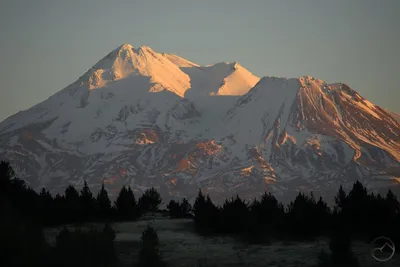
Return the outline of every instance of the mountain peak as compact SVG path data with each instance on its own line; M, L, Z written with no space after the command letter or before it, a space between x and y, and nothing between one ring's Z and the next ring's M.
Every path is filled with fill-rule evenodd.
M400 123L396 114L388 112L361 97L346 84L329 84L311 76L292 78L264 77L260 80L237 62L223 62L208 66L199 66L173 54L158 53L147 46L134 47L127 43L118 46L97 63L82 77L50 98L23 112L17 114L0 123L0 157L9 160L18 170L18 176L31 182L37 188L44 187L55 190L68 184L76 184L82 180L88 181L92 186L98 186L105 180L112 191L128 183L136 190L142 190L146 187L159 187L165 194L195 197L199 187L221 194L235 192L250 196L268 190L279 192L297 191L302 188L313 190L329 190L344 178L369 180L374 183L400 177Z
M147 51L154 51L151 47L143 45L144 46L139 46L138 50Z
M132 45L128 43L124 43L115 50L116 51L114 60L119 57L124 57L128 54L132 54L132 53L136 54L145 53L156 53L151 47L143 45L136 48Z
M127 50L135 48L130 44L128 43L126 43L122 44L121 46L119 46L118 50Z
M109 83L130 77L137 76L147 77L154 86L149 90L153 92L165 89L173 92L182 97L186 89L190 87L190 80L188 76L180 70L178 66L172 62L166 57L147 46L134 47L130 44L124 43L94 65L85 75L80 78L80 84L87 85L88 89L91 90L107 86Z

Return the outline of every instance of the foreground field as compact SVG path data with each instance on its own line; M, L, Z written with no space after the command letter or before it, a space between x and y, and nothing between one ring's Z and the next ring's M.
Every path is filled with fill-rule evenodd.
M197 235L192 229L192 220L178 219L173 220L157 215L153 215L136 222L114 223L113 228L117 234L115 242L118 255L122 266L132 266L133 261L136 257L140 244L141 233L147 224L151 224L157 231L159 236L162 254L167 263L172 267L190 266L217 267L241 267L245 266L254 267L262 266L267 267L310 267L316 264L318 253L321 249L328 251L327 241L322 240L305 243L281 242L275 242L271 245L267 246L253 245L247 245L230 238L214 237L216 238L205 238ZM355 243L354 250L360 262L361 267L396 267L400 266L400 259L399 255L395 255L390 261L384 262L378 262L371 257L370 248L367 244ZM47 240L51 243L55 243L55 237L60 229L52 228L45 231ZM87 224L78 226L83 228L92 227L101 227L104 225Z

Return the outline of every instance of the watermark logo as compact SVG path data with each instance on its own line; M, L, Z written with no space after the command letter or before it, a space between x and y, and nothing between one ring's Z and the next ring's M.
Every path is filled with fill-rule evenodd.
M372 256L376 261L383 262L389 261L394 256L395 250L395 245L389 238L382 236L374 239L371 244L371 254Z

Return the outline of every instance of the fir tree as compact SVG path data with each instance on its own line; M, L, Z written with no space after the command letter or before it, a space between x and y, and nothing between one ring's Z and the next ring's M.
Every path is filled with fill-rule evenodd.
M80 203L80 197L78 192L75 188L75 187L71 185L66 188L65 193L65 208L66 208L64 217L69 221L66 222L77 222L82 221L82 211Z
M180 207L179 203L174 200L170 200L170 201L167 206L167 209L171 218L181 218L181 216L182 216Z
M104 186L104 184L103 182L100 190L97 195L96 200L97 214L99 219L106 220L110 219L111 215L111 202L109 198L108 194Z
M82 216L85 221L89 221L93 219L94 212L95 208L95 200L88 185L86 181L85 181L82 189L80 193L80 202L82 210Z
M40 200L40 204L38 208L41 216L42 220L41 219L42 224L51 224L52 222L53 216L56 214L53 214L53 208L54 202L53 198L48 190L47 190L43 188L42 189L39 195Z
M180 205L180 209L182 213L182 217L184 217L185 218L190 216L190 212L192 211L192 207L186 198L183 198L182 203Z
M143 194L139 199L139 207L142 213L143 212L154 212L158 211L159 207L162 203L162 199L160 195L156 189L152 187L152 188L146 190Z
M345 209L346 205L347 196L342 186L340 186L337 195L335 197L335 210L340 213L341 212Z
M157 267L166 266L165 262L162 259L159 250L159 239L156 230L149 225L147 225L146 229L143 231L141 239L141 248L139 252L139 257L136 266L143 267Z
M132 220L137 218L139 214L138 213L138 209L136 200L133 192L129 186L128 190L125 186L123 186L115 202L116 212L117 210L117 215L120 220Z

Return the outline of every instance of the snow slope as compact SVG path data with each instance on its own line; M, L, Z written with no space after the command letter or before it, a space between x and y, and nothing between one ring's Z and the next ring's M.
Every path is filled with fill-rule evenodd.
M293 79L270 77L258 78L237 63L220 63L209 66L200 66L176 55L156 52L147 46L137 48L124 44L108 54L71 85L28 110L17 113L0 123L0 158L8 160L16 167L18 174L36 188L45 186L54 191L61 191L69 184L81 185L84 179L95 189L104 181L111 192L116 193L122 185L129 184L138 192L150 186L157 186L165 197L194 196L200 187L217 199L238 193L250 198L267 190L287 197L299 190L307 191L312 190L327 194L335 192L339 184L349 185L358 178L374 190L395 186L400 176L400 124L391 113L373 104L344 84L328 84L321 80L308 76Z
M391 113L389 112L390 115L392 115L392 117L398 121L399 123L400 121L400 114L392 112Z

